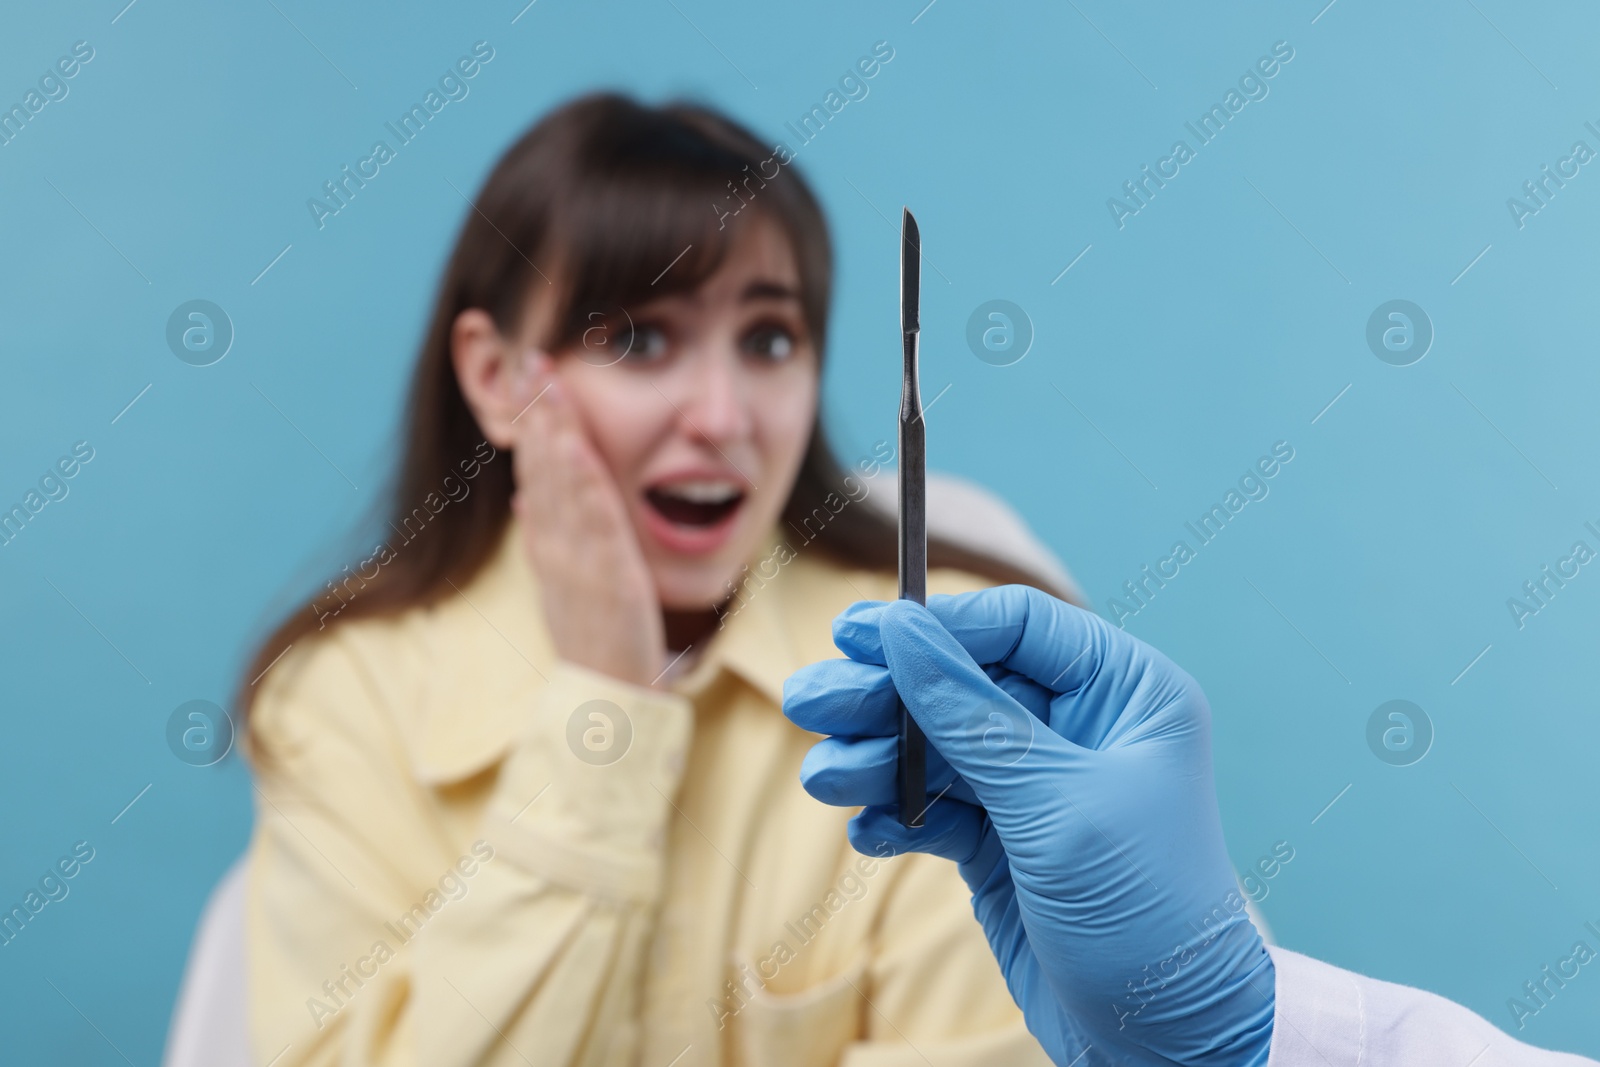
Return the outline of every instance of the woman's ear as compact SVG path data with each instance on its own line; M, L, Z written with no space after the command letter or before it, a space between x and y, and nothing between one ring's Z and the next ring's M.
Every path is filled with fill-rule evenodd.
M526 402L521 396L526 386L527 363L521 350L501 335L492 317L483 309L469 308L458 315L451 328L451 357L460 388L485 438L499 449L510 449L515 442L516 432L513 422Z

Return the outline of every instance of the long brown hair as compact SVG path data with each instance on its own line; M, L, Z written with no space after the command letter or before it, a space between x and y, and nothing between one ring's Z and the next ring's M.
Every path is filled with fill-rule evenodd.
M402 550L369 560L376 574L346 570L304 609L295 611L260 645L241 682L237 706L246 714L258 679L292 643L331 624L428 605L469 580L490 557L509 518L514 485L509 455L497 462L459 388L451 357L451 325L469 307L487 310L503 337L516 334L532 294L545 287L556 307L546 351L562 351L584 340L599 320L645 299L694 290L718 268L746 207L778 222L791 243L798 267L803 315L821 360L831 295L832 249L822 209L782 145L771 152L747 130L707 107L681 102L652 108L611 92L577 98L547 115L501 157L471 207L443 277L408 396L404 452L390 499L389 528L405 539ZM894 571L898 563L895 521L871 507L826 506L860 487L827 446L820 405L808 447L782 516L826 552L853 565ZM1046 578L987 554L930 536L928 565L959 568L1003 582L1030 583L1072 600Z

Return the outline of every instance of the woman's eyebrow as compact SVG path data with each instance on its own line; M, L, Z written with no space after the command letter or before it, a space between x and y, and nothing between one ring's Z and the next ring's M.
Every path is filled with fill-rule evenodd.
M741 295L741 302L747 302L760 299L778 299L799 300L799 291L793 287L772 281L764 280L757 280L748 284Z

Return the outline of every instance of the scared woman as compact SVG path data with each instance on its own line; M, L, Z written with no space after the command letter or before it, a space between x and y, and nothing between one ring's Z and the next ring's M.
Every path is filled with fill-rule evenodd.
M260 799L250 857L247 947L254 1051L261 1064L829 1065L1044 1063L997 968L954 866L924 855L861 857L846 842L847 811L813 801L796 780L812 737L781 715L783 680L800 666L832 655L830 620L852 601L895 596L893 522L860 502L868 487L829 452L818 403L831 280L831 249L821 208L792 165L764 182L736 217L715 205L772 154L746 130L703 106L649 107L606 93L580 98L545 117L499 160L469 213L441 284L411 389L405 442L386 543L265 640L250 671L249 750ZM1048 584L998 560L932 540L929 592L958 592L1009 581Z

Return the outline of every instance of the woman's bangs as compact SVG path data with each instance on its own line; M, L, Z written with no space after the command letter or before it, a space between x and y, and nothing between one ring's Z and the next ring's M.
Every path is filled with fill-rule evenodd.
M684 167L682 161L659 158L631 161L628 167L606 168L576 192L560 218L552 220L550 260L556 265L563 292L557 295L555 350L575 344L597 321L614 319L651 300L696 289L720 268L738 224L732 221L728 184L743 168L744 160L721 160L727 171L706 166Z

